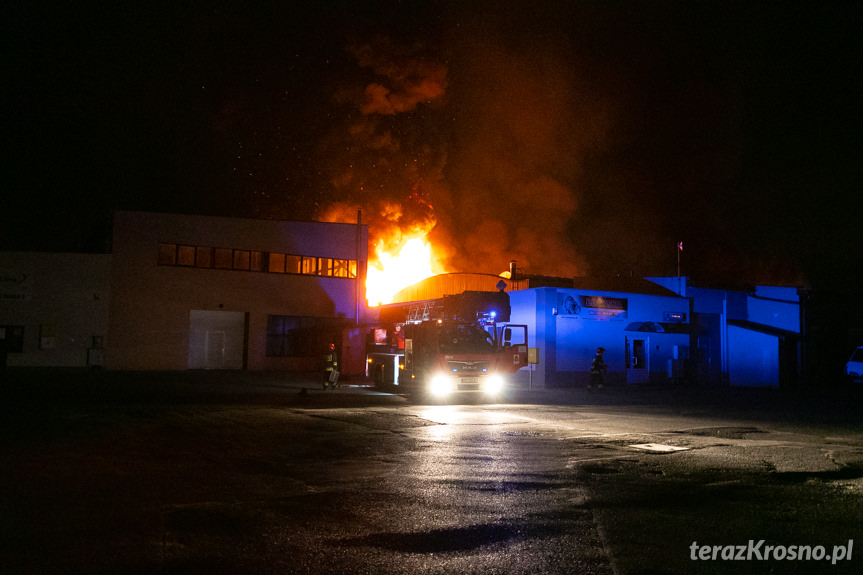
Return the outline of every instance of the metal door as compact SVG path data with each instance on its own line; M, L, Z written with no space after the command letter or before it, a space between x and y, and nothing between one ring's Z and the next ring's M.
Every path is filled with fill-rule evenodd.
M187 363L188 369L244 369L246 360L248 320L246 312L237 312L202 310L190 310L188 359Z
M226 336L225 331L208 331L206 334L206 369L222 369L225 365L225 358Z
M626 383L647 383L649 379L650 368L649 337L631 337L627 336L625 339L626 373Z

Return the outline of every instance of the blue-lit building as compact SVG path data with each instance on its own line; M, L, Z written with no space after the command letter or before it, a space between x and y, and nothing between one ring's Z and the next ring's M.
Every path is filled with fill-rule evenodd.
M720 385L777 387L794 386L805 374L807 355L805 333L806 291L793 287L757 286L751 289L721 289L689 285L686 277L642 278L553 278L527 275L514 281L484 274L446 274L430 278L398 294L399 302L431 300L467 290L496 291L503 280L511 298L511 323L528 325L529 346L537 350L539 361L516 374L517 383L538 387L587 386L590 365L598 346L605 349L609 385L620 385L675 382L684 385Z
M725 384L736 386L795 387L807 374L806 304L809 292L803 288L776 286L755 286L749 289L723 289L690 285L686 278L648 278L692 300L692 366L694 379L703 384Z
M587 385L590 365L599 346L605 349L604 359L608 366L607 381L610 385L663 382L684 377L685 359L689 356L690 336L690 300L666 288L641 278L554 278L528 275L515 281L485 274L444 274L427 279L397 295L400 302L431 300L469 290L496 291L503 281L510 296L511 316L509 323L528 325L528 345L538 352L538 362L516 373L516 383L537 388Z

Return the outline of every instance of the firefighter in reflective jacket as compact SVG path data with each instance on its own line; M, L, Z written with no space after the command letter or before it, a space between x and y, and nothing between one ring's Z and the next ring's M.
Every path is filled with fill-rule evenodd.
M603 388L604 376L607 369L607 365L604 361L603 356L605 349L599 346L596 351L595 356L590 367L590 382L588 386L589 389L594 387Z
M330 343L329 348L324 357L325 368L324 369L324 378L323 387L325 390L331 387L333 388L337 387L339 374L337 353L335 348L335 344Z

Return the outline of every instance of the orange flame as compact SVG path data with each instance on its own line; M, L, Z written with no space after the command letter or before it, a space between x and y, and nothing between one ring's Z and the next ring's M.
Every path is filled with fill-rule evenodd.
M380 239L375 248L378 262L369 262L367 274L366 287L367 302L371 307L392 302L395 295L404 288L434 275L431 246L423 236L407 240L393 253L389 253L384 250L384 241Z
M390 202L381 202L371 212L373 217L369 224L370 243L374 243L374 255L369 254L366 282L366 297L369 306L376 306L392 302L396 294L403 289L431 276L444 272L427 238L436 223L431 212L431 206L413 193L410 198L414 207L420 206L421 217L404 218L404 205ZM321 214L321 221L351 223L359 207L336 201Z

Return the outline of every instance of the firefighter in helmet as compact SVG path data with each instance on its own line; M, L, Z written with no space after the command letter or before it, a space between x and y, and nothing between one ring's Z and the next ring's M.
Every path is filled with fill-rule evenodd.
M328 345L328 349L324 357L324 377L323 388L325 390L331 387L334 388L337 386L339 373L337 352L336 351L334 342Z
M604 377L607 370L607 365L604 361L603 356L605 349L599 346L596 351L590 367L590 382L587 389L592 389L593 387L602 388L604 383Z

